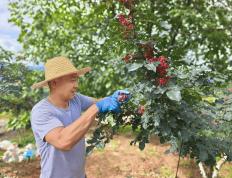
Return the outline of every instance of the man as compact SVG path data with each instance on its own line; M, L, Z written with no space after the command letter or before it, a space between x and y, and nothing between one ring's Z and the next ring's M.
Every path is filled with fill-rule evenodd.
M38 88L48 86L50 91L49 96L43 99L34 106L31 112L31 123L36 142L41 158L41 173L40 178L85 178L85 140L84 136L87 132L98 113L104 113L109 111L116 112L120 112L120 107L121 103L118 99L120 93L124 94L122 99L128 102L129 96L129 92L123 90L117 91L111 96L98 100L92 98L79 93L75 93L77 89L77 78L82 75L91 70L89 67L78 70L71 63L68 58L62 57L56 57L47 61L45 65L45 80L35 84L31 88Z

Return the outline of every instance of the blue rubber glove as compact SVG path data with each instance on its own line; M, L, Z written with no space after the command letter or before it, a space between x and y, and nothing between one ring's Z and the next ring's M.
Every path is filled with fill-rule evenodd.
M100 113L103 113L111 111L114 112L118 113L121 112L120 106L124 103L128 102L131 97L130 93L126 90L117 90L114 94L110 96L105 98L98 102L96 104L98 108ZM123 101L119 101L120 97L121 96L123 97ZM122 96L123 95L125 96Z
M117 113L121 112L120 105L120 103L112 97L110 96L108 97L107 97L97 102L96 101L96 105L100 113L105 113L111 111Z
M121 95L125 95L126 97L126 99L122 101L119 101L120 105L121 104L128 102L131 97L131 95L129 91L125 90L117 90L117 92L116 90L112 96L111 94L112 97L118 101L118 100L120 96Z

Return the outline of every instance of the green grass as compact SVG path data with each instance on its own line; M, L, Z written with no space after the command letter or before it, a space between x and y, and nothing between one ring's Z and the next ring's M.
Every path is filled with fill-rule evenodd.
M35 143L34 136L31 129L27 129L25 130L21 130L17 132L16 136L10 139L11 142L16 143L17 143L19 147L23 147L30 143L36 144Z
M219 178L232 178L232 169L231 165L223 165L221 170L219 172Z
M150 157L155 156L159 156L155 149L155 147L151 148L149 148L145 149L146 154Z
M133 131L131 126L127 125L128 126L121 127L119 128L118 133L124 135L135 135L139 133L139 130L138 129L134 131Z
M2 112L1 114L0 112L0 119L8 119L13 116L11 114L6 112Z
M100 154L100 155L104 153L105 153L105 149L103 148L95 148L95 153Z
M189 161L191 160L187 160L183 159L180 161L180 166L184 168L191 168L192 166L191 162Z
M110 149L114 151L117 150L120 144L120 141L115 140L111 140L108 146L109 148L110 146Z
M0 160L1 160L5 151L1 150L0 151Z
M174 177L174 172L169 168L165 166L162 166L159 170L161 176L167 178Z

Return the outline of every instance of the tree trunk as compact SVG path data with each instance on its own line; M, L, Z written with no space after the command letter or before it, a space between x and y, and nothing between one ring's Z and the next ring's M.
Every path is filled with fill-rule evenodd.
M208 174L210 178L211 178L213 173L214 167L215 166L210 166L209 169L209 174Z
M205 169L202 162L201 161L198 165L200 170L200 172L202 176L202 178L208 178L208 177L206 173Z
M198 164L202 178L217 178L218 176L218 174L221 168L226 161L228 157L225 155L217 162L215 167L213 166L209 167L208 171L204 168L203 163L201 162ZM206 173L208 172L208 174Z
M224 154L223 158L220 159L217 163L212 174L212 178L217 178L219 172L222 166L226 161L227 160L227 156L225 155Z

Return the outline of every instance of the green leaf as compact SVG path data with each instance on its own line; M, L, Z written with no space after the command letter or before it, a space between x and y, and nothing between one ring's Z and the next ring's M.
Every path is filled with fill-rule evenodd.
M232 120L232 113L231 112L227 112L224 117L225 120L230 121Z
M183 98L181 98L181 94L180 90L171 90L167 92L166 91L166 95L167 95L169 99L177 101L179 101Z
M204 101L208 101L207 102L212 104L213 102L214 104L217 98L210 96L206 97L202 97L203 102Z
M140 141L142 142L139 142L139 148L140 150L144 150L145 146L145 142L144 141Z
M162 94L168 89L164 87L157 87L155 91L154 89L154 93L157 94Z
M152 71L156 72L156 68L159 64L159 62L155 62L157 63L151 63L143 65L149 70L153 70Z
M129 72L134 71L142 67L144 65L140 63L134 63L132 64L127 66L128 68L128 70Z
M199 156L201 161L206 161L208 158L208 153L204 150L200 150L200 155Z

